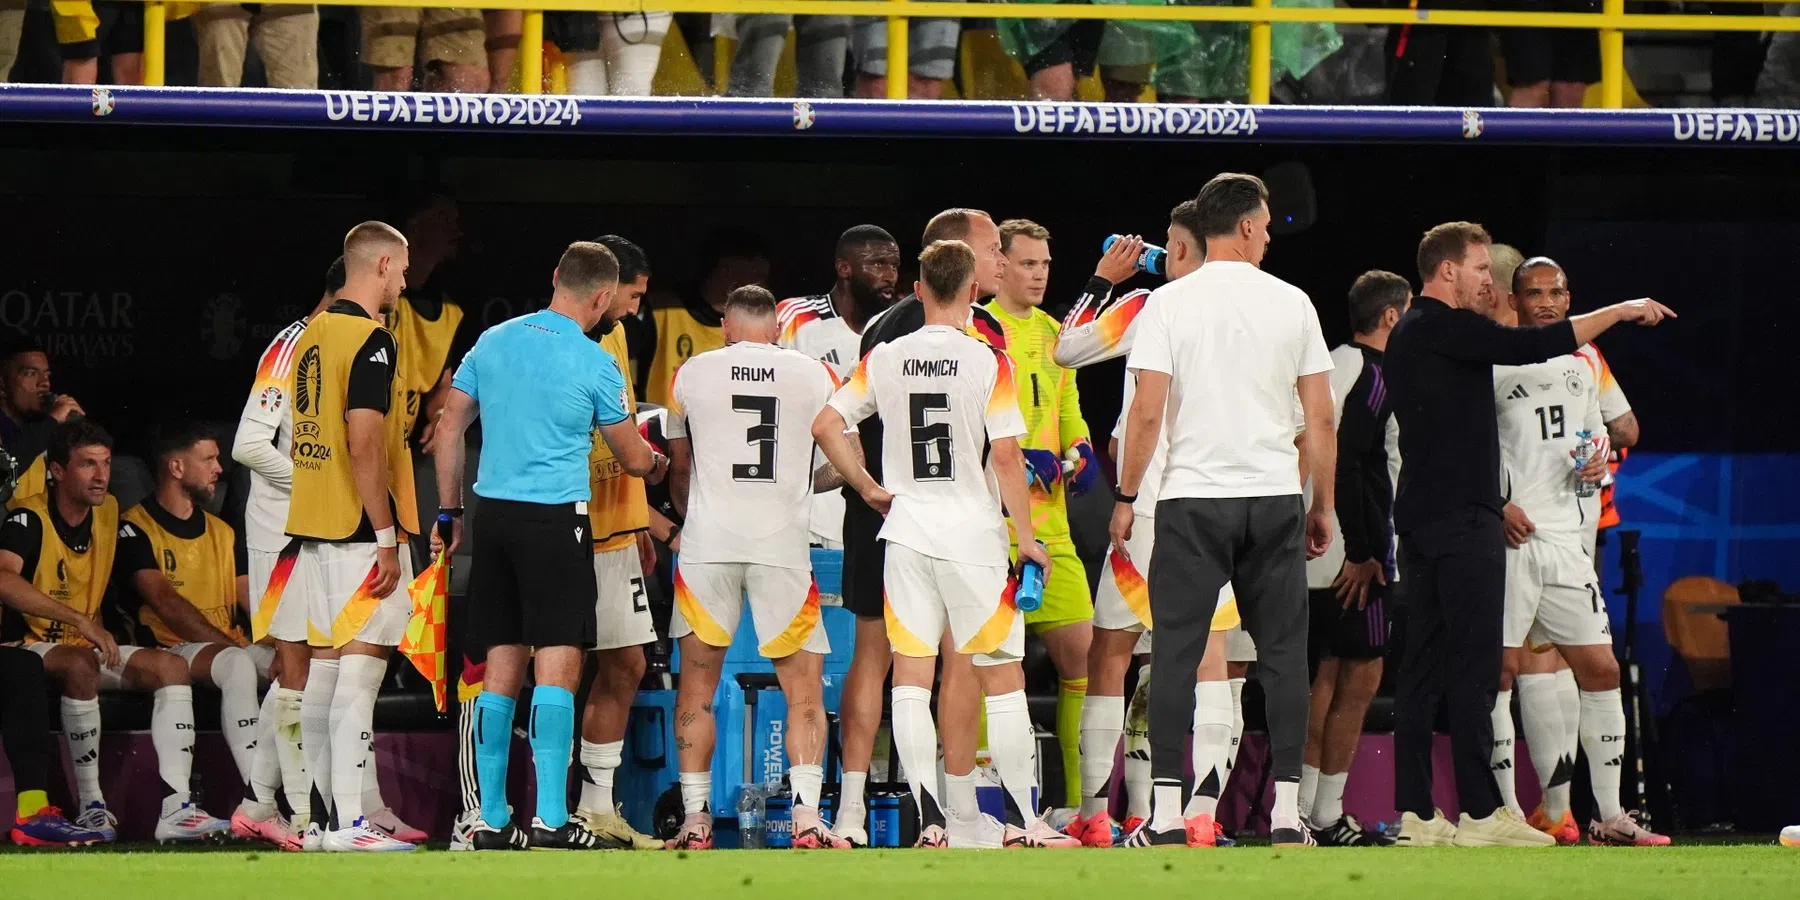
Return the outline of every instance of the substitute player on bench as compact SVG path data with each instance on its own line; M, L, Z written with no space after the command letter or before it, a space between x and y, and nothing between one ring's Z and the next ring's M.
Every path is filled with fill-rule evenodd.
M674 469L674 499L686 522L675 585L675 616L670 631L680 642L683 672L678 691L676 742L680 757L680 786L686 820L669 848L706 849L712 845L711 771L715 734L712 698L747 595L761 655L772 660L787 706L786 748L794 797L792 846L799 849L848 849L851 842L830 833L819 815L826 730L821 681L823 657L830 649L812 576L808 536L814 449L809 429L839 383L828 366L799 352L775 347L778 329L775 300L765 288L750 286L735 289L727 300L723 324L726 347L692 357L675 375L667 424ZM695 433L712 436L698 445L690 437Z

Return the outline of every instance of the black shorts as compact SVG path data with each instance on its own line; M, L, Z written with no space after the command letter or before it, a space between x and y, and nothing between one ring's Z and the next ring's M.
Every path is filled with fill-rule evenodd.
M1072 22L1066 31L1038 53L1023 62L1023 67L1029 76L1062 63L1071 65L1077 78L1085 78L1094 71L1101 42L1104 32L1105 22L1098 19L1085 19Z
M1387 588L1378 584L1371 584L1369 597L1364 609L1345 608L1331 588L1309 590L1311 655L1315 658L1329 658L1355 660L1379 659L1385 655L1389 636L1389 623L1386 598Z
M551 505L481 498L470 523L474 543L469 585L469 646L477 650L502 645L594 647L596 640L595 615L597 592L589 517L572 503Z
M1508 84L1515 87L1550 82L1590 84L1599 82L1601 73L1598 32L1584 29L1506 28L1498 30ZM1500 0L1495 7L1508 10L1535 12L1597 13L1601 11L1600 0Z
M595 52L601 50L601 15L590 12L549 12L544 17L545 38L556 45L562 53L580 52ZM613 27L609 17L605 27Z
M60 49L64 59L77 60L95 59L100 57L144 52L144 4L137 2L113 2L98 0L91 5L98 20L95 37L90 40L62 45Z
M844 556L842 593L844 607L859 617L878 618L884 615L884 591L885 545L878 537L884 518L869 507L853 491L845 490L846 508L843 531Z

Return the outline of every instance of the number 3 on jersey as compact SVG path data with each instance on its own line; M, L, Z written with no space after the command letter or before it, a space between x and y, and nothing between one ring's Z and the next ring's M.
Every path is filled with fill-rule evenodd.
M776 459L779 413L779 399L771 396L732 395L733 411L753 414L758 417L758 422L747 429L746 443L757 449L757 461L752 463L732 465L732 477L735 482L776 482Z
M934 412L948 413L950 409L946 393L915 393L909 395L910 419L910 440L912 451L914 481L954 481L954 456L951 426L948 422L930 422L927 415Z

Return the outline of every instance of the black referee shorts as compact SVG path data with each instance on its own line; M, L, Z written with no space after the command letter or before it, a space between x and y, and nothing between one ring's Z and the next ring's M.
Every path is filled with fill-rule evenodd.
M469 586L469 645L482 650L501 645L594 647L596 640L595 612L597 592L589 517L572 503L550 505L482 498L474 513L472 527L474 543Z
M884 616L884 590L885 544L877 538L884 520L853 491L844 489L846 508L843 529L844 558L843 577L843 606L858 617L877 618Z
M1360 610L1353 605L1347 610L1331 588L1309 590L1311 655L1317 659L1331 658L1349 660L1381 659L1386 651L1390 629L1387 614L1385 586L1371 583L1366 605Z

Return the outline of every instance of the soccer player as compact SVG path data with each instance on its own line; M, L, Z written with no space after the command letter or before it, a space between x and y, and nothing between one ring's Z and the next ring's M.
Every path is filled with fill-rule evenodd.
M15 460L17 483L11 495L22 497L44 492L46 467L43 457L51 431L71 415L85 415L85 411L70 394L56 394L52 388L50 360L41 346L27 337L9 342L0 355L0 444Z
M675 584L675 611L670 633L679 640L683 670L678 692L676 742L680 758L680 786L685 819L670 849L706 849L712 847L711 770L715 733L712 701L725 655L736 631L747 594L761 655L772 660L787 706L786 748L794 797L792 846L798 849L848 849L851 842L828 831L819 813L826 731L821 678L823 656L830 650L811 573L807 497L812 490L814 448L809 429L839 384L829 366L796 351L774 346L779 330L774 297L760 286L746 286L731 292L723 321L727 347L695 356L676 375L666 424L674 467L674 500L687 521ZM699 445L691 439L694 432L714 436Z
M217 439L197 425L176 425L157 434L151 445L156 487L151 495L122 515L113 574L123 594L139 599L138 620L160 646L185 660L193 682L212 686L219 691L221 728L245 788L244 800L232 818L234 832L266 839L289 851L300 849L300 839L276 814L275 794L281 784L278 760L271 754L257 755L257 747L274 721L274 692L259 706L259 683L267 680L275 652L271 646L250 643L235 622L240 603L247 607L247 577L238 573L238 551L243 547L233 529L201 507L212 500L221 471Z
M484 332L457 370L440 424L435 463L441 509L432 544L454 551L461 537L464 437L469 423L480 413L484 439L475 489L481 502L476 512L468 632L486 651L480 693L474 700L475 759L482 819L467 838L475 850L536 849L594 850L612 845L568 814L567 781L575 730L574 689L579 685L583 654L596 643L597 594L591 520L585 507L593 495L588 466L596 428L627 475L661 480L668 462L645 442L625 406L629 396L622 370L613 357L586 335L604 319L619 288L619 261L603 244L577 241L565 250L554 273L549 309L507 321ZM537 779L537 812L528 834L513 823L505 785L518 693L529 661L537 681L531 701L530 740Z
M1153 554L1157 492L1169 442L1159 439L1133 511L1137 519L1126 554L1110 553L1103 564L1095 605L1094 631L1088 660L1089 682L1081 719L1081 807L1067 830L1091 847L1112 846L1120 832L1130 834L1149 816L1151 783L1147 731L1134 725L1125 760L1131 814L1118 830L1107 812L1114 751L1126 726L1145 717L1127 712L1124 695L1125 675L1151 624L1146 574ZM1199 780L1188 811L1190 844L1214 846L1222 833L1214 814L1227 777L1235 736L1226 670L1225 635L1239 621L1234 597L1228 585L1219 595L1206 656L1197 674L1194 766ZM1151 293L1140 289L1110 299L1112 286L1130 276L1143 242L1128 236L1105 253L1084 293L1066 319L1053 355L1058 365L1085 366L1126 355L1135 343L1137 321ZM1204 262L1204 245L1198 236L1198 204L1189 199L1171 210L1165 267L1171 282L1198 270ZM1135 390L1135 373L1126 372L1122 410L1114 429L1112 458L1121 460L1126 438L1124 410L1129 410ZM1139 694L1145 695L1150 670L1141 668Z
M1080 843L1055 831L1038 816L1033 801L1036 755L1023 678L1024 625L1012 598L1002 501L1007 509L1028 511L1013 519L1021 564L1031 560L1050 576L1052 559L1035 538L1018 437L1025 433L1007 356L963 333L979 290L975 277L977 255L965 242L935 241L921 254L917 292L924 306L923 328L873 348L815 421L811 431L835 467L871 508L886 515L879 537L889 545L885 559L886 623L893 654L893 729L901 761L922 817L918 847L946 848L950 841L934 778L938 740L929 705L939 641L947 630L955 652L972 658L986 704L990 748L1006 795L1006 820L1001 843L1007 847L1072 847ZM863 467L845 432L877 411L899 427L886 431L881 445L887 489Z
M860 359L859 339L868 322L895 302L900 257L896 240L885 230L875 225L859 225L845 231L838 239L835 255L836 281L828 293L785 299L776 307L780 328L779 344L825 362L840 379L845 378ZM815 478L812 499L811 541L818 546L841 549L843 537L844 500L837 488L842 486Z
M1014 366L1020 408L1028 431L1020 443L1032 476L1033 530L1056 561L1055 573L1044 585L1043 605L1025 615L1026 628L1043 642L1058 673L1057 736L1063 763L1066 805L1076 806L1081 795L1080 721L1093 628L1094 609L1084 566L1076 553L1068 524L1067 497L1082 494L1096 482L1099 468L1082 415L1074 371L1056 365L1052 358L1059 332L1058 321L1041 310L1050 274L1050 231L1030 220L1014 219L1000 223L1001 247L1007 259L998 295L983 306L997 318L1006 336L1006 351ZM1074 464L1065 477L1065 458Z
M730 292L743 285L768 285L770 264L766 244L755 234L737 229L725 229L706 236L700 250L701 282L672 304L653 297L649 314L638 316L641 333L631 354L644 374L644 399L651 403L667 406L673 374L691 356L723 346L722 313Z
M1495 398L1499 411L1503 483L1507 489L1506 658L1494 712L1495 724L1511 725L1511 690L1527 651L1553 644L1572 669L1579 688L1577 733L1588 762L1598 816L1587 828L1591 844L1661 846L1671 841L1644 828L1620 802L1625 716L1609 622L1591 554L1598 513L1598 498L1577 493L1579 482L1597 483L1604 477L1607 458L1598 366L1579 351L1537 365L1495 368ZM1546 783L1546 800L1540 829L1569 844L1562 823L1568 815L1566 788L1552 796L1549 786L1560 768L1565 779L1574 759L1562 753L1566 730L1560 721L1561 702L1536 703L1529 738L1535 765ZM1552 259L1538 257L1525 261L1514 273L1513 301L1521 322L1546 326L1567 318L1570 299L1566 274ZM1592 458L1577 472L1571 460L1583 429L1590 433Z
M241 808L232 816L233 830L242 838L267 840L286 849L295 846L289 835L303 836L311 822L311 782L301 744L301 706L311 656L306 641L306 601L297 588L291 601L283 604L299 545L285 534L292 479L293 414L290 402L295 346L308 321L332 303L346 282L342 256L327 269L322 297L308 316L293 323L277 334L260 358L255 381L240 418L232 449L232 459L251 470L244 516L244 537L252 641L272 641L278 662L276 683L270 688L259 724L268 723L260 732L253 769L262 766L264 754L275 754L292 817L284 823L274 814L256 819L262 808Z
M390 652L403 636L412 608L403 586L410 577L411 559L398 548L403 536L419 534L411 456L399 416L393 414L398 350L393 336L381 323L404 287L408 255L405 237L386 223L367 221L351 229L343 240L346 281L336 300L308 323L293 349L292 493L285 531L299 542L292 573L297 595L282 602L305 601L307 640L313 651L302 699L302 742L314 788L314 809L305 842L332 852L410 851L414 846L374 827L364 816L364 776L372 750L372 713Z
M154 835L159 842L200 840L228 831L229 823L206 814L190 797L194 734L192 688L185 661L161 649L116 644L94 624L111 579L120 524L117 503L108 493L112 460L110 436L90 419L76 418L57 427L46 453L53 486L49 492L16 499L0 534L0 601L24 615L7 631L24 634L24 647L43 657L45 670L62 693L61 712L81 810L75 824L102 834L107 842L116 839L116 818L108 811L99 781L100 714L97 693L101 689L151 693L154 699L151 730L164 797ZM30 607L42 611L46 602L64 605L81 616L70 629L70 616L51 617L29 612Z
M643 479L628 473L600 432L594 432L588 462L591 492L588 510L594 547L593 562L597 591L596 617L596 675L584 704L580 738L581 794L574 816L593 834L624 849L661 849L662 842L636 831L622 816L613 799L613 780L620 765L629 711L646 667L643 645L657 640L644 579L654 570L655 554L648 531L649 511ZM635 421L636 404L625 333L619 320L635 314L648 286L651 269L641 247L617 235L603 235L594 241L611 251L618 264L618 285L592 334L616 365L625 382L624 406Z
M1313 680L1306 755L1301 784L1303 806L1320 846L1376 846L1388 843L1384 835L1367 831L1343 809L1344 788L1369 705L1379 687L1388 635L1385 599L1393 579L1391 515L1394 471L1398 468L1397 451L1389 452L1398 435L1382 378L1381 362L1387 336L1412 299L1410 286L1404 277L1374 269L1359 276L1349 291L1349 311L1354 337L1333 351L1330 381L1337 425L1336 510L1332 525L1338 537L1323 556L1308 563L1312 639L1320 664ZM1314 796L1306 799L1310 781Z
M882 719L882 691L890 665L884 613L885 544L877 538L884 519L846 484L844 527L844 606L858 617L856 647L844 687L841 720L844 777L834 832L856 844L866 844L864 792L874 741ZM943 671L938 713L944 747L949 842L957 848L999 848L1004 838L1004 825L977 810L975 766L981 710L979 687L969 658L950 644L940 658ZM976 252L975 283L979 297L997 294L1004 262L997 225L985 211L954 207L936 214L926 225L922 243L927 246L940 240L961 240ZM910 295L868 321L858 350L864 359L874 347L924 328L926 305L917 295ZM876 413L859 425L860 449L868 471L879 481L882 469L882 417ZM1004 350L1004 331L988 310L973 306L963 326L968 335Z

